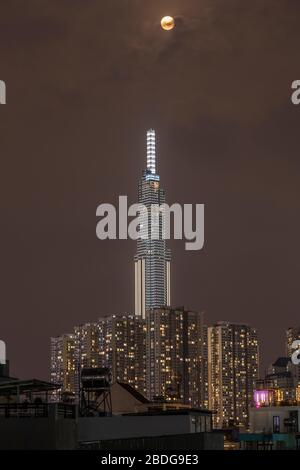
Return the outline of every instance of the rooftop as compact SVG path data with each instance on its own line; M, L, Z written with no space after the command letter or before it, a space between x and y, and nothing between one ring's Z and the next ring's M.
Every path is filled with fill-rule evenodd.
M24 393L30 392L34 393L38 393L52 391L59 389L60 385L40 380L36 379L24 380L12 379L10 378L6 381L0 382L0 396L18 395Z
M175 415L191 415L200 414L211 415L212 413L211 411L206 409L193 408L189 408L187 409L178 409L172 410L168 409L166 410L156 409L143 412L131 413L124 414L123 416L144 416Z
M119 385L128 392L136 399L140 402L146 404L150 403L148 399L145 397L139 392L131 386L129 384L121 382L117 382L118 384Z

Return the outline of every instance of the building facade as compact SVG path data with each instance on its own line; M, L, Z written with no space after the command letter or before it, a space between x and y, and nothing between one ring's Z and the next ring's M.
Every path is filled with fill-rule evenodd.
M233 424L248 427L249 417L249 407L253 400L253 393L258 376L259 370L259 360L257 330L247 325L224 322L220 322L208 328L207 333L208 361L208 402L209 408L215 412L214 419L215 427L222 428Z
M147 312L146 321L146 368L147 396L152 400L159 397L168 401L175 401L184 403L195 407L204 406L204 372L203 349L203 313L189 311L182 308L177 309L167 308L152 309Z
M286 353L287 357L291 358L292 354L294 351L293 347L292 346L293 342L297 340L300 340L300 327L289 327L286 331Z
M138 203L148 210L145 211L141 210L140 213L141 222L140 227L140 237L137 241L137 253L135 257L135 314L145 319L147 310L154 308L170 305L170 265L171 257L170 250L167 248L165 239L163 239L163 225L162 221L163 213L158 207L165 203L165 193L160 184L160 178L156 171L156 144L155 131L151 128L147 133L147 168L143 172L142 178L139 183L138 194Z
M254 393L254 404L257 408L263 406L271 406L272 404L277 406L287 404L295 404L297 399L297 387L294 381L293 372L293 366L289 357L280 357L269 366L263 379L259 379L256 383L256 389Z
M291 327L287 329L286 334L286 353L287 357L292 358L292 354L295 352L295 348L292 347L294 341L300 340L300 327ZM292 364L291 369L291 371L293 375L294 385L296 386L300 385L300 364L296 365L297 364Z
M60 336L51 338L51 357L50 374L51 382L61 384L61 388L53 393L53 400L55 401L60 399L63 393L71 396L75 394L76 384L76 367L75 344L75 334L64 334Z
M83 368L93 368L101 366L101 353L99 345L100 335L99 324L96 322L79 325L74 327L75 347L75 389L74 391L77 401L80 393L80 370Z
M100 362L100 358L99 337L100 336L99 325L96 321L95 323L87 323L79 326L75 326L74 330L75 342L75 355L77 362L81 368L85 367L86 368L99 367Z
M51 382L61 384L61 388L55 395L54 399L58 399L62 394L69 393L74 396L75 401L79 400L80 384L80 372L82 368L107 367L111 370L113 382L119 381L127 383L142 393L146 393L145 376L146 365L145 360L145 322L142 318L131 315L114 315L100 319L96 322L75 326L73 334L51 338Z
M146 391L145 376L146 363L145 362L145 322L142 318L131 315L113 315L107 318L99 320L101 361L101 367L108 367L111 369L113 382L123 382L128 384L144 395Z

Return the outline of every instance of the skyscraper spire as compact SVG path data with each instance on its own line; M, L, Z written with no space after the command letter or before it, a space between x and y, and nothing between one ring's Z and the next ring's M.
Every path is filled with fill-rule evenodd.
M147 132L147 170L151 172L152 174L156 174L156 147L155 134L155 130L150 128Z
M147 238L142 237L137 239L137 253L135 257L135 314L145 318L146 311L150 309L170 305L170 268L171 254L162 235L162 212L159 212L158 219L152 220L151 214L152 206L159 206L165 203L165 193L160 184L160 177L156 173L155 130L151 129L147 131L147 168L143 172L142 177L139 183L138 198L139 203L146 207L147 211L145 223L141 224L141 234L148 234Z

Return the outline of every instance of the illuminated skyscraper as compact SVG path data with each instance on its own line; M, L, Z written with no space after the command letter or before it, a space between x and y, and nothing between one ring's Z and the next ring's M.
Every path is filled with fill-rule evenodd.
M75 326L74 330L75 336L75 354L77 362L81 367L89 368L100 367L99 331L99 327L98 323L86 323L86 324Z
M147 310L164 306L170 305L170 262L171 258L170 251L166 246L166 242L162 236L162 212L158 210L151 216L151 206L156 205L161 205L165 203L165 193L160 184L160 178L156 171L156 148L155 131L151 128L147 133L147 168L143 172L142 177L139 183L138 196L138 202L147 208L147 213L141 213L140 237L137 241L137 253L135 257L135 314L145 318Z
M146 365L147 396L151 399L160 396L169 401L181 402L196 407L205 407L205 376L203 354L203 313L189 311L182 308L164 308L149 310L146 314Z
M99 319L98 323L100 332L99 336L100 340L101 362L101 367L108 367L111 369L113 382L121 382L129 384L143 394L146 392L145 377L145 371L146 367L145 360L145 323L143 319L132 315L113 315L104 319Z
M80 370L83 368L93 368L101 366L100 356L99 339L99 327L98 323L94 322L95 323L88 323L76 326L75 326L74 330L75 344L75 391L76 399L79 399L80 385Z
M51 338L51 368L50 373L51 377L51 381L57 384L61 384L61 388L53 393L52 399L55 401L59 399L62 393L67 393L75 396L76 372L75 347L75 335L71 334L64 334L60 336Z
M145 322L142 318L131 315L113 315L100 319L96 322L75 326L74 333L51 338L51 381L62 385L60 390L52 396L54 400L58 400L64 392L72 393L76 401L79 399L80 383L80 372L82 368L107 367L111 370L113 382L125 382L142 393L146 393L145 376L146 365L145 360Z
M257 331L248 325L225 322L219 322L215 325L208 328L207 338L208 358L208 381L209 409L215 411L214 421L215 426L220 428L225 427L231 424L242 425L248 427L249 407L253 399L253 393L258 375L259 361Z

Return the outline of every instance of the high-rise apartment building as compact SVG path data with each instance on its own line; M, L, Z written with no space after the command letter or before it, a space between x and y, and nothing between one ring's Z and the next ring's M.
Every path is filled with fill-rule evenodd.
M55 399L63 392L71 392L77 401L79 397L80 385L80 372L81 368L109 367L112 374L112 380L127 383L142 393L146 393L145 376L145 322L142 318L131 315L114 315L101 319L97 322L75 326L73 334L51 338L51 381L62 385Z
M98 323L94 322L95 323L87 323L79 326L75 326L74 330L75 342L75 355L77 363L82 367L88 368L99 367L100 359L99 336L99 327Z
M203 313L187 311L183 308L160 308L147 311L146 322L147 337L146 342L146 368L147 396L151 399L157 397L180 402L194 406L204 406L203 333Z
M137 241L137 253L135 257L135 314L145 318L147 310L164 306L170 305L170 266L171 256L170 251L166 246L166 242L163 238L163 225L162 220L163 212L158 207L165 203L165 193L160 184L160 178L156 171L156 144L155 131L151 128L147 133L147 168L143 172L142 177L139 183L138 194L138 203L147 208L147 212L140 212L140 216L142 220L140 227L140 237ZM156 210L151 211L152 206L156 206Z
M75 349L75 388L74 392L77 400L79 398L80 386L80 370L83 368L93 368L101 366L101 362L99 342L99 326L97 322L96 322L79 325L74 327Z
M101 360L101 366L110 368L112 372L112 378L113 382L122 382L130 384L134 388L135 388L141 393L145 394L145 367L145 323L142 318L131 315L113 315L107 318L99 320Z
M202 400L202 404L204 408L209 409L209 393L208 372L208 329L207 325L204 325L202 330L203 338L203 359L202 368L203 372L202 373L203 377L202 392L203 399Z
M215 426L221 428L232 424L244 426L248 427L249 407L253 399L253 394L259 371L259 359L257 330L247 325L224 322L219 322L213 326L208 327L207 334L208 366L208 387L209 409L215 411L214 420Z
M51 338L51 362L50 371L51 381L58 384L61 384L61 388L53 393L53 399L55 400L59 399L62 393L74 394L76 386L76 371L75 348L75 334L64 334L60 336Z

